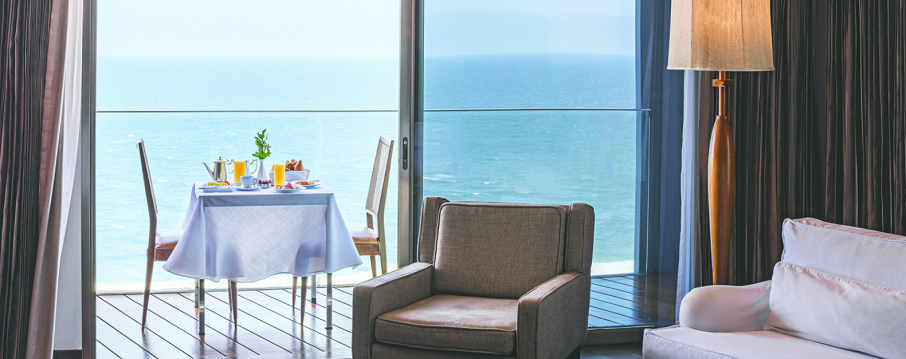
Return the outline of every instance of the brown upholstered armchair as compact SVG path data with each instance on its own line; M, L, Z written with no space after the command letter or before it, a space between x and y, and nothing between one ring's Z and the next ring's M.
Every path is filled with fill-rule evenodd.
M423 205L418 250L418 262L360 284L354 289L353 310L353 357L357 359L376 358L578 358L578 347L585 339L587 330L594 223L593 207L579 203L568 206L466 202L450 202L440 197L427 197Z

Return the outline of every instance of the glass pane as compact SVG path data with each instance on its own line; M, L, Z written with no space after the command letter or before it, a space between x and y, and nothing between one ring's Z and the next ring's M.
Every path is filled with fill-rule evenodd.
M273 154L265 160L268 165L291 159L301 160L312 176L334 191L346 224L365 226L365 204L379 136L394 139L398 138L399 0L363 0L332 2L278 0L254 4L236 0L129 2L99 0L98 46L97 187L97 284L99 292L142 289L149 226L136 141L145 139L159 211L159 230L164 231L181 226L192 183L211 179L201 163L220 158L252 161L256 148L252 136L265 128L269 134ZM391 175L385 213L388 261L394 269L396 261L397 176ZM167 273L156 261L152 289L191 289L192 281ZM356 283L372 276L367 257L361 267L337 272L335 283ZM277 276L251 286L288 286L291 282L288 276ZM391 112L280 112L285 110L387 110ZM103 111L150 111L145 113L107 113ZM190 113L172 113L155 111L203 111ZM236 110L269 111L265 112L229 112ZM213 287L225 287L225 280Z
M596 227L593 275L633 272L636 253L637 199L643 160L640 149L643 112L627 110L636 108L635 0L591 1L461 1L453 2L426 0L425 5L424 32L424 196L442 196L452 200L496 201L563 204L582 201L595 207ZM512 109L507 111L431 111L452 109ZM621 111L582 111L562 109L625 109ZM518 109L561 109L554 111L522 111Z

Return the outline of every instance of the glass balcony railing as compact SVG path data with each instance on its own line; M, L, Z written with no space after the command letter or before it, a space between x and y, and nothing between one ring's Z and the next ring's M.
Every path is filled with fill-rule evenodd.
M112 112L100 111L97 115L96 181L97 187L97 288L99 292L127 292L143 289L145 255L149 225L138 153L134 145L140 138L145 140L159 211L159 230L177 229L181 225L193 182L210 179L202 163L218 159L252 160L256 149L252 136L266 128L272 145L272 155L264 161L269 165L291 159L301 160L306 168L311 170L311 178L317 179L334 191L346 224L365 226L365 204L379 135L396 140L398 132L398 113L394 110L350 111L288 111ZM385 210L388 262L392 270L396 268L397 210L397 176L391 174ZM159 290L192 288L195 281L170 274L161 268L162 262L155 262L152 289ZM358 268L342 270L333 277L336 284L357 283L371 277L369 260ZM287 274L249 285L257 287L288 286L292 280ZM397 172L395 160L390 173Z
M140 138L145 140L159 211L159 229L163 231L181 226L192 183L210 178L201 163L219 158L251 161L255 146L251 136L267 128L273 153L265 162L269 165L291 159L301 160L314 177L333 190L347 225L365 224L364 208L378 135L393 139L398 135L398 113L394 110L344 110L340 111L137 111L99 112L97 116L97 287L99 292L134 292L143 288L145 253L149 226L138 155L134 145ZM597 275L633 272L636 250L640 179L644 177L644 161L641 151L647 114L645 110L555 109L541 110L497 109L493 110L427 110L424 115L424 152L423 193L458 200L493 201L566 204L585 201L596 209L596 239L592 274ZM388 264L395 270L397 259L397 176L391 174L385 212ZM156 261L152 289L169 290L192 288L194 281L167 273ZM343 270L334 277L337 284L354 284L371 277L368 260L360 268ZM249 285L261 288L286 286L291 282L287 274ZM395 159L390 173L398 172Z
M453 200L563 204L582 202L594 206L596 215L593 275L633 273L636 255L639 193L644 175L643 142L647 110L598 109L594 110L572 109L529 110L511 109L479 110L461 110L424 111L424 157L423 192L425 196L440 196Z

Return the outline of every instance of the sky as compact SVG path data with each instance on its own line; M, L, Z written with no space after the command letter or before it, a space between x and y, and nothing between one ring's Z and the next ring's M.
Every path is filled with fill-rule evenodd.
M179 56L280 56L313 57L397 57L399 53L400 23L400 0L145 0L98 0L98 55ZM425 0L425 56L449 56L524 53L634 54L635 45L635 0Z

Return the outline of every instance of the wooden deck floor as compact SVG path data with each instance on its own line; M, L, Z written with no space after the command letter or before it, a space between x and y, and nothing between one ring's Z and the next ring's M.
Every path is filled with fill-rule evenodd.
M301 316L298 307L294 314L290 305L291 295L290 289L252 290L241 290L238 295L239 318L237 326L229 319L228 298L225 291L208 291L206 298L206 334L204 342L198 338L193 293L152 294L149 305L148 324L145 334L140 331L142 295L103 295L97 297L97 358L155 358L159 359L217 357L322 358L351 358L352 287L335 287L334 294L333 330L326 330L325 288L318 288L319 304L313 308L308 300L304 305L305 315ZM667 288L661 288L655 277L637 276L619 276L593 279L589 327L651 326L673 323L673 303L659 303Z
M665 275L630 275L601 277L592 279L591 297L589 319L589 328L605 328L635 326L654 326L671 325L675 323L676 274L671 274Z

